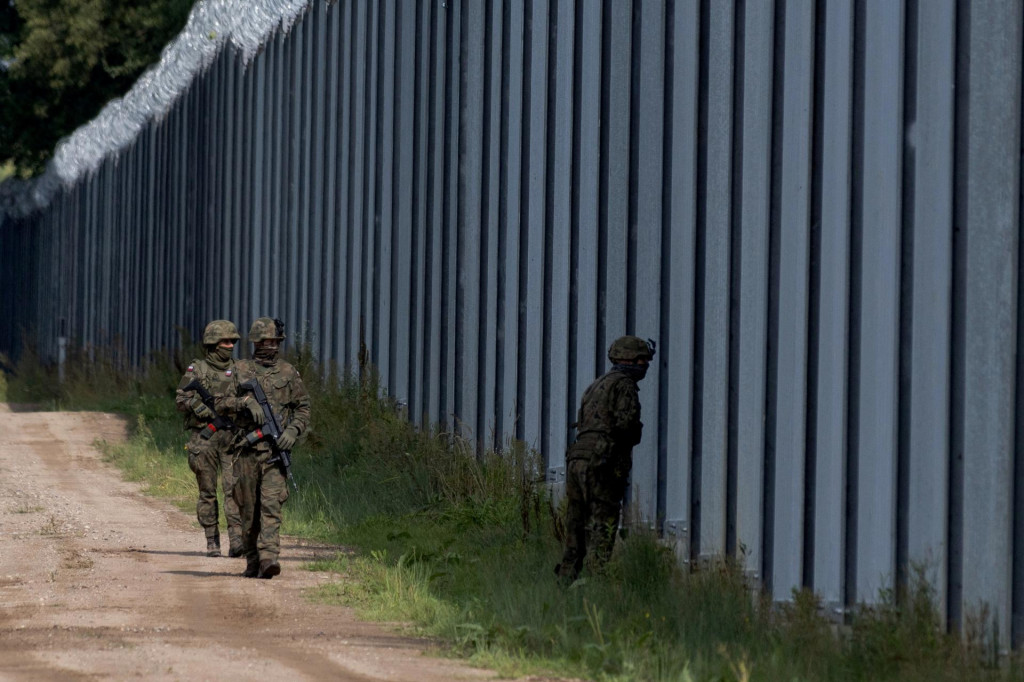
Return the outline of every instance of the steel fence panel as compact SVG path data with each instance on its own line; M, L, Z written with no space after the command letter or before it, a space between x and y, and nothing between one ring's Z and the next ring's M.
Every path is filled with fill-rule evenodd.
M737 142L739 193L735 208L739 227L733 247L734 255L736 298L733 323L736 327L730 351L730 365L736 377L736 385L730 396L730 413L735 430L730 441L730 463L735 469L734 500L735 518L730 550L742 552L746 570L757 577L761 576L764 499L764 462L767 371L768 278L771 196L772 95L774 83L775 1L745 4L741 18L743 42L738 55L736 108L741 119Z
M1014 439L1015 360L1018 310L1017 289L1020 218L1020 167L1022 6L1014 2L971 6L968 25L962 26L969 44L966 176L966 253L963 423L963 442L958 444L963 461L962 492L963 496L962 611L964 621L981 613L982 603L987 601L993 622L1002 634L1009 633L1012 567Z
M910 356L901 371L901 400L907 408L906 442L901 442L902 457L906 459L906 555L899 558L920 565L936 590L937 605L943 614L946 610L949 461L949 429L934 428L949 419L951 380L949 362L951 347L954 146L954 91L948 84L954 81L956 28L954 1L916 3L916 54L906 56L916 86L912 112L906 116L909 126L904 167L910 194L905 196L905 234L909 234L912 267L909 293L910 306L901 316L904 325L910 325L910 338L902 341Z
M880 589L892 587L895 574L896 435L901 227L901 172L902 74L891 66L902 59L903 2L869 0L865 4L861 93L862 117L860 122L859 169L854 185L861 198L855 214L859 219L859 284L856 327L852 329L857 351L854 393L856 419L851 419L855 445L850 448L856 463L856 534L855 595L858 600L876 599Z
M735 44L734 8L731 4L711 2L702 21L702 38L706 43L701 88L704 111L703 165L698 171L701 184L698 197L700 240L697 247L699 292L695 307L699 316L697 359L701 395L692 461L699 472L699 495L694 501L699 512L695 519L699 556L709 557L725 553L726 517L729 357L731 277L730 266L732 233L733 91Z
M671 89L671 97L666 97L666 106L670 106L671 152L672 163L665 168L670 174L663 220L671 241L666 248L669 282L663 294L659 368L668 386L657 416L666 420L663 508L665 534L682 560L691 560L691 545L697 541L693 533L694 473L692 462L695 433L694 417L695 357L695 292L696 262L699 137L699 81L701 50L701 5L689 2L676 2L669 5L671 12L666 22L671 40L666 56L671 75L667 82ZM671 363L667 358L679 358Z
M668 275L661 270L663 200L664 196L665 94L665 7L660 3L644 2L636 7L634 17L635 59L633 91L636 101L645 103L634 114L631 153L633 157L630 222L628 280L630 294L627 298L628 319L627 330L646 339L656 336L660 327L662 289ZM640 385L641 403L647 414L642 442L634 448L630 495L631 506L645 526L656 527L658 454L663 433L662 425L655 419L661 395L659 362L657 353L645 379ZM551 410L563 405L554 403Z
M482 85L482 145L479 226L480 230L480 262L481 266L478 305L480 313L477 360L478 412L475 429L478 441L486 448L495 449L502 446L501 434L496 432L497 419L495 409L500 373L496 364L498 336L497 300L498 294L499 205L501 148L500 135L503 105L502 98L502 56L504 49L504 14L498 3L486 3L484 18Z
M812 111L814 8L810 4L786 3L781 14L785 25L781 54L776 55L783 71L778 100L781 106L775 113L781 120L776 172L778 205L773 233L773 254L778 274L773 279L777 287L777 326L774 340L776 364L772 415L775 421L768 426L775 441L768 444L774 453L773 489L765 491L773 506L771 585L778 595L787 595L803 586L805 505L807 356L810 240Z
M575 273L571 271L571 215L573 208L573 119L575 115L573 92L574 86L575 0L558 0L551 5L552 22L549 31L554 50L549 56L548 152L549 176L549 194L546 208L547 240L545 251L544 340L544 369L546 405L543 412L541 429L546 436L541 449L549 468L563 466L569 428L568 424L575 421L574 408L568 402L569 367L576 349L570 346L570 293Z
M828 605L840 605L845 599L845 566L849 555L846 550L847 526L847 442L849 331L849 288L852 145L851 136L853 105L853 52L854 22L852 3L830 1L819 19L822 41L817 53L823 61L822 72L829 76L815 85L821 90L820 122L820 160L817 164L820 188L815 200L820 202L820 264L815 310L818 344L811 355L817 359L809 369L817 379L810 405L813 410L811 456L815 461L814 490L814 536L813 585Z
M521 382L518 359L521 332L520 271L523 217L521 199L523 189L524 115L525 108L524 93L524 66L526 55L525 0L511 0L504 5L506 14L502 22L506 47L503 77L508 83L502 88L509 104L503 112L501 133L499 209L498 234L498 301L497 362L501 373L497 380L500 386L496 399L497 433L514 437L522 427L517 418L519 412L518 399Z

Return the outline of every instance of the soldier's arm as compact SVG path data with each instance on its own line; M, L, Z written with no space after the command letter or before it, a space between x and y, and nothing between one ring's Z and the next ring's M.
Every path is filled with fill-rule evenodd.
M309 396L299 375L297 371L291 383L291 393L290 400L292 411L292 417L288 427L295 427L298 435L305 433L309 428L311 417L311 406Z
M240 389L240 385L252 376L244 360L234 363L230 384L226 388L223 394L215 396L215 405L218 413L236 417L247 413L247 409L244 404L247 400L253 400L251 393Z
M614 430L625 442L635 445L641 441L643 424L640 419L640 407L638 386L632 382L623 381L619 383L614 394L614 408L611 413L615 416Z
M233 377L230 385L223 395L215 396L215 405L218 413L234 416L247 411L244 405L245 401L252 400L252 395L247 391L241 391L239 387L240 383L237 373Z
M176 391L175 403L177 410L184 413L189 413L193 411L189 403L195 394L195 391L184 391L183 388L192 381L193 376L191 372L187 372L182 378Z

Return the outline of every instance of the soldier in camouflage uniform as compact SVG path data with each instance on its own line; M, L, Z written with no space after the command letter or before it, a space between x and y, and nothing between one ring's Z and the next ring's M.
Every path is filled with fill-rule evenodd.
M637 382L643 379L654 354L654 344L633 336L623 336L614 341L607 352L613 368L592 383L584 392L576 424L577 438L568 448L566 456L566 482L565 547L562 561L554 569L562 581L571 582L577 578L586 560L590 570L597 570L610 558L619 522L621 508L632 465L632 447L640 442L642 433L641 411Z
M276 445L283 450L290 450L298 438L307 431L310 423L310 402L299 373L292 365L278 358L280 344L284 337L284 325L278 320L262 317L253 322L248 338L254 345L253 360L240 360L235 366L234 387L229 398L225 398L221 403L238 418L240 452L235 465L235 499L241 511L244 551L247 561L245 576L269 579L280 573L280 544L279 533L282 516L282 507L288 496L287 482L279 462L268 463L273 453L273 446L264 439L250 444L243 434L252 434L264 421L263 413L251 392L240 389L241 384L255 378L262 388L283 432Z
M195 378L216 398L227 394L233 387L233 348L240 337L234 324L226 320L214 320L207 325L203 334L204 358L193 360L182 378L176 393L176 407L185 414L185 425L191 432L187 447L189 467L195 474L199 490L197 517L205 532L208 556L221 556L218 518L217 477L221 473L230 546L229 556L240 556L242 551L241 522L238 508L233 499L234 478L233 474L234 434L227 430L210 431L210 423L216 416L196 392L182 390Z

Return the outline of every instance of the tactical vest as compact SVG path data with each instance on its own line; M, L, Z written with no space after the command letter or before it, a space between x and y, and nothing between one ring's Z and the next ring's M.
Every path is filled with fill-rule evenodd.
M226 369L220 370L213 367L204 359L194 359L187 369L185 375L198 379L203 385L215 398L227 395L233 395L233 390L234 363L228 365ZM189 412L186 416L186 426L190 428L202 428L208 423L204 420L200 420L194 413Z

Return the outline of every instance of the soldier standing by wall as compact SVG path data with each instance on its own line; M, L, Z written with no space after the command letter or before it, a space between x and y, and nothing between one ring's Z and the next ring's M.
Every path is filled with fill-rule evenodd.
M253 323L248 338L254 345L253 360L240 360L236 365L234 386L229 397L221 401L227 409L238 415L241 434L253 434L264 421L262 410L251 393L242 389L241 385L250 380L258 381L283 432L274 446L264 438L251 443L240 436L241 450L236 460L235 473L236 477L235 498L241 512L243 549L247 562L244 576L269 579L280 573L280 540L279 535L283 505L288 497L287 481L279 463L270 463L275 449L290 450L300 435L307 431L310 421L310 401L298 371L289 363L278 358L281 343L285 337L283 322L262 316Z
M568 448L566 458L566 481L565 548L562 561L554 568L556 573L565 583L577 579L586 559L589 569L597 570L610 558L619 522L622 504L632 465L632 447L640 442L642 434L641 410L637 382L643 379L655 352L655 343L632 336L624 336L615 340L609 348L608 357L613 364L612 369L592 383L583 394L576 424L577 438Z
M189 467L195 474L199 490L197 517L205 532L208 556L221 556L218 519L217 476L221 473L229 538L229 556L240 556L242 551L241 522L238 508L233 499L234 478L232 461L234 457L234 435L229 429L211 430L210 425L217 416L204 402L196 390L183 390L194 380L198 380L214 398L223 396L233 389L233 351L236 341L240 338L235 324L227 320L214 320L207 325L203 334L204 358L193 360L182 378L176 393L176 405L178 410L185 413L185 425L191 432L187 446Z

